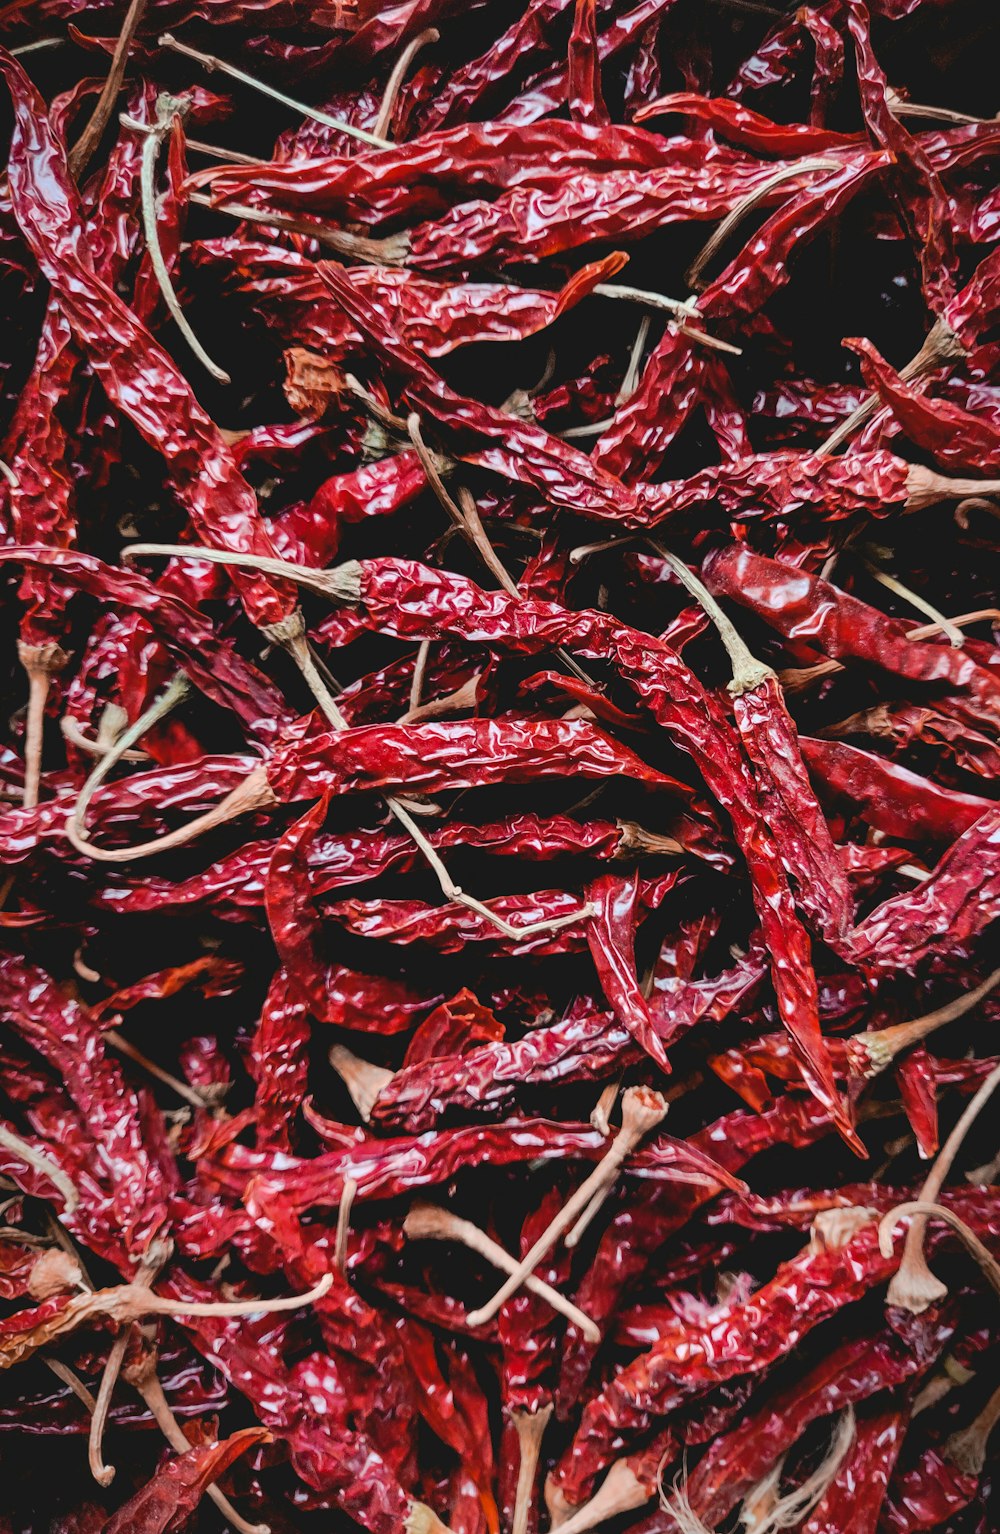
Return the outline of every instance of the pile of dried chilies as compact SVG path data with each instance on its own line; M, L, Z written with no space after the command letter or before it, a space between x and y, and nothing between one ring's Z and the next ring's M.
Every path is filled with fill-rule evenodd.
M1000 1527L1000 1161L994 1092L1000 1082L1000 621L994 580L1000 489L1000 131L993 69L1000 19L988 0L489 0L251 0L11 0L0 6L6 168L0 188L0 557L4 620L0 832L0 1534L360 1528L371 1534L578 1534L610 1521L635 1534L985 1534Z

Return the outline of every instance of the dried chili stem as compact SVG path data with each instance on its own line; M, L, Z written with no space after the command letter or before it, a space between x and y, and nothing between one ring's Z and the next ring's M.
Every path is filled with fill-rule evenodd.
M103 1436L114 1388L119 1376L129 1341L131 1326L123 1328L112 1343L102 1374L98 1394L93 1408L88 1438L88 1462L91 1473L96 1482L103 1487L109 1486L115 1477L116 1468L103 1462Z
M394 796L386 796L385 801L391 813L404 826L430 866L446 899L462 905L480 915L505 936L515 941L575 924L591 915L591 906L585 903L577 911L565 916L517 927L499 916L487 905L470 895L454 882L443 861L402 800ZM346 730L348 725L317 670L305 634L301 611L292 616L299 621L288 623L279 633L277 625L267 635L284 646L297 664L325 716L335 730Z
M816 682L845 670L847 665L839 660L829 659L807 668L790 668L779 673L779 679L784 689L793 692L802 691ZM1000 609L986 607L952 617L946 621L956 627L968 626L985 621L1000 621ZM916 641L934 637L942 632L941 623L935 622L906 631L907 640Z
M726 688L734 696L738 696L760 685L774 674L773 670L755 658L732 622L711 593L685 563L655 540L649 539L649 544L666 563L677 578L704 610L716 628L729 656L733 674Z
M99 732L98 738L92 738L84 734L77 721L67 714L60 721L60 729L65 740L70 744L85 754L98 758L105 756L114 746L117 736L112 740L102 740ZM148 753L141 750L127 750L120 755L119 760L136 762L149 760Z
M518 1268L517 1260L476 1225L436 1205L418 1203L410 1209L403 1223L404 1234L411 1239L429 1239L452 1240L460 1243L484 1258L501 1271L511 1275ZM525 1281L525 1287L543 1299L555 1310L566 1317L592 1343L599 1342L601 1334L593 1320L552 1286L532 1274Z
M388 141L320 110L307 105L266 84L243 70L216 57L205 53L177 40L167 32L158 38L159 45L192 58L210 73L218 71L277 101L297 113L376 148L388 147Z
M253 166L264 163L260 158L227 148L210 144L190 137L185 134L185 145L187 149L223 161L236 164Z
M431 643L430 639L424 639L420 644L415 662L409 697L409 708L404 719L412 715L420 709Z
M53 1374L69 1388L80 1400L88 1411L92 1413L96 1406L95 1398L73 1370L59 1359L46 1357L43 1361Z
M889 574L866 562L868 570L875 580L936 624L940 632L946 636L953 647L959 649L964 648L964 636L959 628L928 601Z
M335 1238L334 1257L334 1265L342 1275L346 1272L347 1252L351 1215L359 1184L354 1178L347 1178L344 1182L343 1191L338 1210Z
M5 1125L0 1124L0 1146L18 1157L53 1184L64 1200L64 1212L70 1216L79 1205L79 1195L75 1186L66 1173L49 1157L25 1141Z
M436 28L430 27L423 30L410 40L397 61L386 85L373 133L374 138L387 142L391 139L390 128L393 114L399 94L408 71L415 57L423 48L439 41L441 35Z
M89 840L74 839L68 826L66 834L78 852L94 861L114 863L136 860L163 853L188 844L216 827L224 825L246 813L273 807L277 802L268 785L265 767L254 768L242 782L209 810L174 831L140 844L116 849L101 848Z
M962 1239L963 1243L974 1257L996 1292L1000 1296L1000 1266L987 1248L955 1211L932 1200L918 1199L900 1204L883 1217L879 1229L880 1244L885 1256L891 1253L894 1234L899 1223L907 1218L918 1217L924 1228L930 1219L938 1219L950 1225Z
M157 99L155 124L151 126L138 123L127 117L122 117L123 125L145 133L140 171L141 205L146 245L153 271L168 311L194 355L216 381L226 385L231 383L231 376L210 357L194 332L179 302L162 251L159 238L155 184L158 158L162 144L172 134L174 121L184 116L190 105L182 99L163 92Z
M679 331L689 338L711 349L738 356L743 354L742 348L721 340L692 325L685 316L700 317L695 300L679 301L653 292L619 284L607 284L601 283L594 286L592 293L605 298L631 301L659 311L665 311L671 315Z
M133 746L157 723L174 709L186 697L191 685L183 672L177 672L163 691L119 737L115 745L100 759L83 786L67 823L66 832L68 838L78 850L88 851L86 845L89 835L86 824L87 809L95 792L127 749Z
M650 1131L661 1123L667 1111L667 1103L660 1094L642 1086L627 1090L622 1099L622 1125L605 1155L542 1233L508 1279L486 1304L468 1315L469 1325L478 1326L489 1320L520 1287L564 1231L573 1225L579 1215L602 1188L616 1180L627 1157Z
M69 658L58 644L31 645L18 641L18 658L29 678L29 692L25 731L25 780L23 806L27 809L34 808L38 802L42 762L44 715L52 676L64 668Z
M842 162L822 157L811 158L807 157L779 168L758 187L743 197L722 221L697 255L685 274L685 279L692 289L702 286L701 275L705 267L745 217L763 202L777 186L808 172L842 169Z
M191 1447L168 1402L155 1369L155 1359L141 1374L131 1376L130 1381L138 1392L170 1446L178 1453L184 1453ZM207 1495L238 1534L272 1534L268 1524L253 1524L243 1518L220 1489L213 1483L204 1488Z
M907 1233L900 1265L889 1286L887 1302L919 1314L946 1295L948 1289L930 1271L923 1251L927 1218L919 1214L912 1222ZM970 1127L1000 1082L1000 1065L986 1079L968 1104L945 1143L921 1189L919 1203L934 1204ZM880 1224L880 1245L885 1256L892 1252L892 1233L897 1222L898 1211L890 1211Z
M383 1067L379 1067L361 1058L341 1044L333 1044L328 1053L329 1062L343 1082L360 1116L366 1123L370 1121L371 1113L381 1090L393 1077L395 1073Z
M553 1411L553 1403L549 1402L533 1412L515 1409L510 1413L518 1438L520 1456L511 1534L527 1534L529 1520L537 1475L542 1440Z
M849 1055L860 1055L862 1074L871 1077L884 1070L902 1050L920 1041L937 1029L963 1016L974 1008L1000 984L1000 968L997 968L977 987L948 1003L916 1019L881 1030L872 1030L854 1036L848 1040Z
M398 234L381 239L373 239L355 235L298 217L233 202L215 203L210 196L194 192L189 196L191 202L238 220L269 226L292 233L304 234L347 258L376 265L402 265L406 254L406 240Z
M131 1042L116 1029L104 1029L103 1038L122 1054L145 1070L148 1074L168 1087L178 1096L196 1109L209 1110L216 1105L211 1099L167 1071L138 1050Z
M641 321L633 344L627 369L620 388L615 398L615 407L620 407L628 401L635 392L638 384L643 354L648 338L651 325L651 316L645 315Z
M97 148L109 123L126 71L130 47L147 5L147 0L130 0L115 47L107 76L94 109L79 138L68 154L68 163L71 176L78 182Z
M918 352L900 371L900 377L906 382L912 382L932 371L944 361L956 360L964 355L964 350L958 338L944 320L937 318ZM847 442L872 414L878 409L881 402L879 394L874 392L858 405L823 442L817 451L821 454L833 453Z
M592 1498L569 1516L558 1522L559 1534L582 1534L586 1531L645 1505L651 1498L650 1487L637 1477L627 1459L619 1459L612 1464L601 1485Z
M972 1422L949 1437L943 1447L943 1455L962 1472L979 1477L985 1467L987 1446L990 1435L1000 1420L1000 1387L998 1387Z

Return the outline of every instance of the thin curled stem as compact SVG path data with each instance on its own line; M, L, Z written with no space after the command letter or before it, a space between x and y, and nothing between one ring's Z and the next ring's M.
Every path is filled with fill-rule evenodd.
M435 27L428 27L413 37L403 50L393 69L387 82L373 132L373 137L388 142L390 138L390 130L393 113L406 75L415 57L423 48L439 41L441 35Z
M685 274L685 278L692 290L702 286L701 277L705 267L745 217L763 202L775 188L808 172L841 169L843 162L821 157L806 157L790 164L780 167L758 187L744 196L723 220L696 256Z
M664 1119L668 1106L662 1095L647 1088L629 1088L622 1100L622 1125L605 1155L592 1172L554 1217L507 1280L483 1306L468 1315L469 1326L478 1326L491 1319L508 1299L518 1290L559 1237L574 1224L580 1214L602 1188L615 1181L626 1158L645 1136Z
M174 709L190 691L190 684L184 673L178 672L164 690L120 736L114 746L99 760L80 791L67 825L67 835L73 844L86 843L89 834L86 823L87 810L95 792L127 750L133 746L157 723Z
M996 1292L1000 1296L1000 1266L983 1243L957 1213L933 1200L920 1198L898 1205L884 1216L879 1227L879 1243L884 1256L891 1254L895 1232L900 1223L907 1218L918 1217L923 1227L932 1219L939 1219L953 1228L977 1262ZM918 1222L915 1218L911 1233Z
M71 176L78 182L86 169L101 140L110 120L126 71L130 47L147 6L147 0L131 0L117 40L108 73L94 109L79 138L69 152L68 163Z
M411 1239L455 1240L483 1257L500 1271L510 1274L516 1271L518 1263L505 1249L474 1224L436 1205L418 1203L408 1212L403 1225L404 1234ZM589 1342L600 1342L601 1334L593 1320L552 1286L532 1274L525 1279L525 1287L543 1299L555 1310L566 1317Z
M856 1035L847 1041L849 1054L862 1056L862 1067L864 1075L873 1076L884 1070L901 1051L922 1040L936 1030L963 1016L973 1009L1000 984L1000 968L997 968L977 987L934 1010L915 1019L880 1030L874 1030Z
M211 358L195 334L180 304L162 252L159 236L155 185L158 159L162 144L171 133L175 119L183 116L188 108L187 102L163 92L157 100L155 125L140 124L127 117L122 118L123 125L145 133L140 172L141 207L146 244L154 275L167 308L191 351L216 381L226 385L232 382L230 375Z
M655 540L649 539L649 544L666 563L677 578L703 609L714 625L725 647L732 666L732 678L726 689L734 696L738 696L760 685L775 674L772 669L756 659L732 622L715 598L685 563Z
M18 1157L47 1179L63 1197L65 1214L70 1215L76 1210L80 1201L77 1189L66 1173L49 1157L25 1141L6 1126L0 1123L0 1146Z
M334 1266L344 1276L346 1269L351 1216L359 1185L354 1178L345 1179L337 1216L334 1253Z
M213 55L207 54L175 39L170 33L164 33L157 39L160 46L192 58L210 73L218 71L277 101L294 112L350 136L365 144L378 148L388 147L388 141L376 135L299 101L264 83L245 71Z
M900 1265L889 1286L887 1298L890 1305L899 1306L918 1314L947 1295L947 1287L931 1273L926 1261L924 1247L927 1219L918 1212L907 1233ZM956 1156L971 1126L1000 1083L1000 1065L990 1073L967 1105L941 1150L921 1190L918 1202L927 1205L935 1204ZM895 1211L890 1211L880 1224L880 1244L884 1256L892 1251L891 1232L895 1227Z

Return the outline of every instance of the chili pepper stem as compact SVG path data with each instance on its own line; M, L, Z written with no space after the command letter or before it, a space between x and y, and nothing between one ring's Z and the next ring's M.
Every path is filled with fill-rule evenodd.
M518 1261L477 1226L436 1205L420 1203L411 1208L404 1221L404 1234L410 1239L438 1239L458 1242L480 1255L498 1269L509 1274L516 1270ZM569 1301L557 1289L531 1274L524 1283L527 1288L551 1305L554 1310L563 1315L592 1343L600 1342L600 1331L590 1317Z
M184 1453L191 1447L168 1402L155 1369L155 1355L152 1355L141 1372L131 1371L126 1377L140 1395L168 1443L178 1453ZM268 1524L253 1524L243 1518L220 1489L215 1484L206 1487L206 1494L238 1534L272 1534Z
M334 1266L341 1275L346 1273L347 1252L351 1215L359 1185L355 1179L348 1177L344 1182L342 1195L338 1209L335 1237L334 1258Z
M97 102L78 140L69 152L68 159L70 174L78 183L96 150L110 121L116 99L123 83L131 45L146 8L148 0L131 0L123 21L106 78Z
M398 234L379 239L356 235L301 217L271 211L245 204L227 202L215 203L210 196L192 191L189 201L234 219L272 227L292 233L304 234L348 259L371 264L396 266L404 264L408 249L406 236Z
M367 131L294 99L268 85L246 72L214 56L202 52L176 40L170 33L164 33L158 39L159 45L191 58L200 64L210 73L218 71L279 102L295 112L356 139L365 144L377 148L389 147L387 141Z
M988 1440L1000 1419L1000 1387L998 1387L977 1416L966 1427L955 1432L946 1441L943 1447L943 1455L962 1472L979 1477L985 1466Z
M549 1402L534 1411L514 1409L510 1414L517 1434L520 1454L519 1467L511 1529L511 1534L527 1534L542 1441L544 1434L553 1411L553 1404Z
M453 881L442 859L401 799L395 796L386 796L385 802L393 815L408 832L434 873L447 900L464 906L482 917L510 940L519 941L544 932L551 932L587 919L592 913L592 905L585 903L568 915L517 927L495 914L489 906L468 894ZM306 639L301 612L297 610L279 625L273 625L264 631L270 639L283 645L295 661L324 714L335 730L348 729L347 722L319 674Z
M47 1179L62 1196L64 1203L64 1212L70 1216L79 1205L79 1195L75 1186L69 1177L52 1159L26 1142L19 1136L4 1125L0 1124L0 1146L18 1157Z
M184 116L189 107L188 102L163 92L156 102L156 123L151 126L138 123L127 117L121 118L124 125L145 133L140 170L141 207L146 245L154 275L167 308L193 354L215 380L226 386L232 382L230 375L210 357L195 334L179 302L163 255L159 237L155 183L158 158L162 144L172 131L175 120Z
M649 544L666 563L677 578L704 610L716 628L725 647L732 666L733 675L726 688L732 696L739 696L754 689L775 675L772 669L756 659L732 622L711 593L684 563L655 540L649 539Z
M1000 1266L986 1247L964 1221L952 1209L930 1200L918 1199L901 1204L884 1216L879 1229L880 1245L885 1255L890 1254L895 1230L902 1220L916 1216L926 1225L928 1219L938 1219L948 1224L955 1230L996 1291L1000 1296Z
M974 1008L1000 984L1000 967L973 990L945 1005L916 1019L881 1030L862 1033L847 1040L848 1058L864 1076L872 1077L888 1067L901 1051L921 1041L937 1029L963 1016Z
M91 1413L95 1410L96 1403L94 1397L74 1371L58 1359L46 1357L44 1361L49 1370L79 1398L87 1411Z
M1000 495L1000 479L978 480L943 476L921 465L909 465L906 483L907 492L904 507L906 511L923 510L944 500L960 500L966 497L991 496Z
M341 1044L335 1044L329 1050L328 1057L330 1064L340 1077L364 1122L369 1122L373 1108L381 1090L393 1078L394 1072L370 1063L359 1057Z
M944 320L937 318L917 354L901 369L900 376L906 382L917 380L945 361L957 360L965 355L965 350L958 338ZM872 393L844 419L838 427L826 438L817 451L821 454L831 454L844 445L880 406L880 395Z
M414 1500L410 1503L409 1511L404 1524L405 1534L451 1534L451 1532L430 1507L420 1501Z
M72 831L79 841L85 841L89 835L86 824L87 809L94 793L127 749L133 746L157 723L174 709L186 696L190 690L190 684L184 674L179 672L171 680L167 687L119 737L115 744L98 762L82 787L67 826L67 836Z
M94 1479L103 1487L110 1485L116 1474L115 1467L104 1463L102 1448L104 1433L113 1392L121 1370L132 1330L132 1323L122 1329L113 1342L106 1361L91 1419L88 1437L88 1464ZM141 1265L140 1271L143 1283L152 1284L168 1258L169 1249L157 1241L152 1247Z
M610 1148L591 1174L580 1186L546 1228L508 1279L486 1304L467 1316L471 1327L487 1322L519 1288L563 1232L573 1225L579 1215L601 1189L615 1181L625 1160L645 1136L661 1123L667 1112L667 1103L660 1094L644 1087L627 1089L622 1100L622 1124Z
M277 802L268 785L265 767L259 766L251 770L246 779L209 810L173 832L141 844L119 849L97 848L90 840L79 836L71 821L66 828L66 837L78 852L94 861L116 863L144 858L187 845L209 831L247 813L273 807Z
M919 1314L946 1295L948 1290L930 1271L923 1251L927 1219L921 1215L913 1220L907 1233L901 1263L889 1286L888 1303ZM956 1156L970 1127L1000 1082L1000 1067L996 1067L985 1080L967 1106L945 1143L921 1190L920 1203L935 1203ZM889 1211L880 1225L880 1245L884 1255L891 1253L897 1211Z
M594 1496L564 1520L557 1523L561 1534L581 1534L603 1523L644 1506L652 1497L651 1489L636 1476L627 1459L620 1459L612 1464L602 1484Z
M18 647L19 659L28 676L29 690L25 730L25 781L23 805L26 809L34 808L38 803L43 747L44 714L52 677L66 666L69 657L57 644L29 645L19 640Z
M685 279L693 290L702 286L701 275L708 263L746 216L762 203L776 187L807 172L842 169L842 162L820 157L806 157L779 168L758 187L743 197L722 221L697 255L685 274Z
M932 621L936 623L940 632L948 638L953 648L963 649L965 640L962 631L928 601L889 574L866 562L869 571L875 580Z
M142 1068L194 1108L206 1111L217 1105L208 1095L208 1088L205 1093L199 1092L161 1067L142 1053L124 1036L117 1029L104 1029L103 1038L119 1052Z
M429 27L417 34L403 50L393 69L386 85L373 133L373 137L389 142L393 114L399 94L408 71L415 57L423 48L439 41L441 35L435 27Z

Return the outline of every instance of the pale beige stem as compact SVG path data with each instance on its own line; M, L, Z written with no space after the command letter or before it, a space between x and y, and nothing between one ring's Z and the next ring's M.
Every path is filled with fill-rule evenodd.
M435 1239L456 1241L474 1251L501 1271L511 1274L517 1270L518 1261L476 1225L435 1205L420 1203L412 1207L404 1221L404 1234L411 1239ZM533 1274L526 1278L524 1286L544 1300L555 1310L566 1317L592 1344L600 1341L601 1333L591 1318L553 1287Z
M154 1367L143 1370L141 1375L130 1377L130 1382L134 1385L170 1446L179 1454L187 1452L191 1446L169 1405ZM215 1484L206 1487L206 1494L238 1534L272 1534L268 1524L252 1524L242 1517L221 1490Z
M345 1179L338 1211L335 1237L334 1264L337 1270L343 1275L346 1271L347 1253L351 1215L359 1184L354 1178Z
M368 1124L375 1103L381 1091L394 1076L394 1072L366 1061L341 1044L333 1044L328 1053L329 1062L343 1082L361 1118Z
M643 1086L627 1090L622 1100L622 1124L610 1148L591 1174L556 1215L508 1279L484 1306L467 1316L470 1326L480 1326L493 1317L500 1308L521 1286L564 1231L570 1228L598 1191L615 1180L628 1156L646 1135L661 1123L667 1112L667 1103L661 1095Z
M377 139L389 141L392 117L399 94L408 71L415 57L423 48L439 41L440 35L436 28L429 27L417 34L405 47L395 65L386 86L372 135Z
M209 810L175 831L144 843L120 849L97 848L89 839L80 838L71 822L66 827L66 837L79 853L96 861L112 863L126 862L162 853L188 844L207 832L247 813L274 807L278 802L269 787L265 767L259 766L250 771L246 779Z
M937 319L917 354L901 369L900 376L906 382L915 381L945 361L960 359L965 353L958 338L945 321ZM830 454L846 443L880 406L880 396L876 392L871 394L855 408L825 440L816 451L821 454Z
M964 1428L953 1433L946 1441L943 1447L943 1455L962 1472L979 1477L985 1468L987 1447L989 1438L1000 1419L1000 1387L998 1387L975 1419Z
M784 689L789 692L798 692L829 676L846 670L845 662L829 659L807 668L792 668L782 671L778 677ZM989 608L976 610L949 618L947 623L959 628L986 621L1000 621L1000 609ZM912 642L934 637L942 632L940 621L906 631L906 638Z
M166 1070L137 1049L129 1040L116 1029L103 1029L103 1039L119 1052L139 1066L155 1079L159 1081L195 1109L208 1111L218 1105L219 1096L208 1096L209 1091L225 1090L225 1084L217 1084L216 1088L200 1092Z
M94 1396L78 1377L74 1371L58 1359L47 1357L43 1360L52 1373L78 1397L88 1412L92 1413L95 1409L96 1403Z
M418 712L421 706L423 689L429 656L431 643L430 639L423 639L419 646L410 687L409 706L407 712L399 722L405 722Z
M655 540L649 539L649 544L666 563L677 578L703 609L715 627L726 649L732 668L732 680L726 685L730 694L737 697L759 686L775 674L771 668L760 662L754 657L733 623L714 597L685 563Z
M964 647L964 636L961 630L928 601L889 574L866 562L868 570L875 580L934 623L939 631L947 637L953 648L960 649Z
M79 1204L79 1195L75 1186L66 1173L49 1157L25 1141L21 1137L4 1125L0 1124L0 1146L15 1155L48 1180L61 1195L64 1201L64 1213L71 1216Z
M1000 967L994 971L976 988L935 1010L911 1021L859 1034L847 1040L849 1056L860 1057L862 1074L871 1077L886 1069L901 1051L921 1041L937 1029L963 1016L974 1008L1000 984Z
M816 157L804 158L779 168L759 186L742 198L722 221L694 259L685 275L685 279L692 289L702 286L701 275L708 263L746 216L762 203L776 187L803 174L815 171L840 170L843 162Z
M189 200L193 203L233 219L276 228L291 233L304 234L349 260L378 265L403 265L408 248L404 235L394 235L381 239L373 239L318 224L307 218L271 211L255 206L227 201L216 204L209 195L192 191Z
M151 126L139 123L127 117L122 119L124 125L145 134L140 171L141 210L147 250L154 275L167 308L192 353L215 380L226 386L232 382L230 375L211 358L195 334L180 304L162 252L159 236L155 181L161 146L172 132L175 119L183 117L189 109L189 103L163 92L157 100L155 125Z
M879 1229L880 1247L884 1255L890 1255L896 1228L905 1219L918 1216L925 1227L929 1219L938 1219L952 1227L975 1259L998 1295L1000 1295L1000 1266L989 1250L954 1210L933 1201L919 1199L900 1204L883 1217Z
M582 1534L595 1527L643 1506L652 1499L652 1490L636 1476L627 1459L621 1459L612 1464L602 1484L593 1497L569 1516L558 1523L560 1534Z
M70 658L57 644L29 645L19 640L18 647L19 659L28 676L29 690L25 731L25 782L23 804L25 809L34 808L38 802L41 775L45 708L52 676L64 668Z
M978 480L943 476L921 465L911 464L908 469L906 480L906 495L904 509L909 512L925 509L946 500L959 500L969 497L995 496L1000 494L1000 479Z
M542 1440L553 1410L554 1405L550 1402L534 1411L512 1410L511 1417L517 1433L520 1457L511 1534L527 1534L536 1480Z
M214 56L202 52L177 40L169 33L159 36L159 45L192 58L210 73L218 71L277 101L294 112L338 131L376 148L388 147L388 141L351 124L301 102L260 81L245 71Z
M948 1288L930 1272L924 1253L924 1242L927 1220L923 1215L913 1219L907 1234L901 1263L889 1286L887 1298L889 1304L904 1308L918 1314L946 1296ZM1000 1082L1000 1065L985 1080L969 1103L946 1141L921 1189L919 1203L934 1204L970 1127ZM884 1217L880 1229L880 1242L884 1256L892 1252L891 1230L895 1227L895 1210Z
M116 1474L116 1468L103 1461L103 1438L114 1388L119 1376L129 1342L131 1327L127 1325L112 1342L102 1374L97 1398L93 1409L88 1438L88 1464L93 1478L102 1488L110 1485Z
M67 836L71 830L79 841L86 841L89 834L86 824L88 806L95 792L127 750L133 746L157 723L171 712L189 694L190 685L185 675L178 671L164 690L118 738L114 745L99 760L80 791L67 825Z

